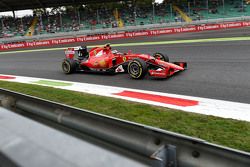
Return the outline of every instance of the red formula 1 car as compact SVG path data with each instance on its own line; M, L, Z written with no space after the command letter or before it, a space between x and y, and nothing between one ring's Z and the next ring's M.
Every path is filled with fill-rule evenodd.
M166 78L171 76L177 72L185 70L187 66L187 62L180 62L170 63L169 58L165 55L160 53L156 53L152 56L147 54L137 54L129 52L127 53L121 53L116 50L111 50L110 44L107 44L103 47L98 47L92 48L88 53L86 46L81 47L69 48L65 50L66 57L62 63L62 69L64 73L69 74L78 71L96 71L106 72L114 74L114 73L127 72L132 78L137 79L142 79L147 74L154 77L161 78ZM74 58L76 53L78 58Z

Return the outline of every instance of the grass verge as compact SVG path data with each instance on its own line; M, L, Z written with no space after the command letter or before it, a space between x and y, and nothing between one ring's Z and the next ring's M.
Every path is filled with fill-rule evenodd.
M0 81L0 88L3 88L22 93L61 103L80 108L89 110L111 116L135 122L183 134L203 139L213 143L250 152L250 123L248 122L220 118L211 116L189 113L171 109L153 106L111 98L87 94L52 88L34 85L15 83L3 81Z

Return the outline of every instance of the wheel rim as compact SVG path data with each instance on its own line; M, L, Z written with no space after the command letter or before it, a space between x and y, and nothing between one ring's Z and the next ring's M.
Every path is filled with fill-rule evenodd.
M63 62L62 68L63 66L63 71L67 73L70 71L70 66L67 62Z
M140 64L141 63L137 61L133 61L129 63L128 68L128 72L132 78L133 78L137 79L142 77L143 73L142 68Z
M130 68L130 72L133 76L137 76L139 73L139 68L137 64L135 63L131 63Z

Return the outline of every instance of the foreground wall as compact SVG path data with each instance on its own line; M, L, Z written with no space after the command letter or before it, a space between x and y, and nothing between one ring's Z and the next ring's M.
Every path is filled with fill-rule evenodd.
M239 151L209 143L203 140L151 127L122 120L99 114L86 110L82 110L68 106L13 92L2 89L0 89L0 119L0 156L1 166L13 166L38 167L51 166L55 167L78 166L100 167L111 166L128 167L126 166L141 167L145 166L160 167L231 167L250 167L250 153ZM59 127L60 131L37 124L40 120L44 124L55 128ZM65 134L65 132L73 136L78 136L78 140ZM21 118L17 113L23 113ZM5 158L1 158L2 153ZM33 121L28 120L33 119Z

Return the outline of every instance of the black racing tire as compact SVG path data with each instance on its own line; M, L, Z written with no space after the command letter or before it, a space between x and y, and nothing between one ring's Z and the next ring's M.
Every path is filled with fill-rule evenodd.
M136 79L140 79L144 78L148 71L146 62L143 60L139 58L135 58L137 59L133 59L130 63L129 61L128 68L127 68L129 75L132 77L130 78Z
M75 60L69 59L64 59L64 61L62 63L62 69L65 74L70 74L74 72L76 72L77 64Z
M166 62L169 62L169 57L168 56L161 53L154 53L153 56L154 58L159 59Z

